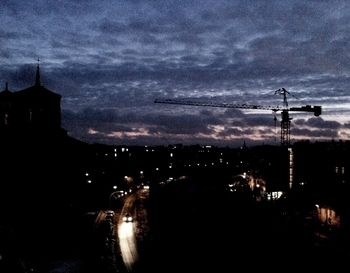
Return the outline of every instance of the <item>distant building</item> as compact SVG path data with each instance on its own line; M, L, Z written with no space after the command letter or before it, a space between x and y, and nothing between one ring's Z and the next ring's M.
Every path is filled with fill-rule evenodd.
M53 92L41 85L40 78L40 70L38 64L36 72L36 77L34 85L25 89L15 92L10 91L6 82L6 89L0 93L0 133L8 132L8 133L21 131L34 132L39 132L43 131L48 132L64 132L61 128L61 109L60 105L61 99L61 95Z

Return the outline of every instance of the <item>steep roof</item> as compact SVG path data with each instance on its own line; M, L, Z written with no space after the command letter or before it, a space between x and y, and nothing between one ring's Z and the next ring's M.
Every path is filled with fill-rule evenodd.
M60 99L61 97L62 96L49 90L43 86L41 85L40 78L40 68L38 63L36 73L35 84L32 86L28 88L16 92L16 95L21 96L30 96L34 98L35 97L53 97L57 99Z
M61 95L58 94L51 91L43 86L40 85L40 86L35 85L30 87L19 91L14 94L21 96L25 96L40 97L46 97L50 96L59 99L61 98Z

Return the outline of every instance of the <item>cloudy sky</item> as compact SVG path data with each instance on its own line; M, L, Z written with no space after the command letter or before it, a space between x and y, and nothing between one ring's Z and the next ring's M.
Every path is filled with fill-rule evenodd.
M250 110L159 104L154 103L155 98L195 98L199 100L247 104L282 106L282 96L273 94L275 90L283 87L290 92L289 107L296 107L309 104L322 106L323 112L320 117L315 117L310 113L289 112L292 118L291 140L304 139L317 140L350 139L350 46L350 1L295 1L171 0L0 0L0 84L4 87L7 80L11 91L17 91L33 84L37 57L40 57L42 83L47 88L62 95L62 124L71 136L85 141L114 144L163 145L178 143L191 144L236 145L245 141L249 143L279 143L279 128L275 127L274 116L270 110Z

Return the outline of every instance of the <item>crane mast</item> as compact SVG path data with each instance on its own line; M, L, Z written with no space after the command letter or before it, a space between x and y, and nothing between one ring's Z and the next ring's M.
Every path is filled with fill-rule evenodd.
M275 91L275 94L283 95L283 108L277 106L276 107L248 104L223 103L200 101L184 99L155 99L154 103L174 104L179 105L204 106L213 107L232 108L249 109L266 110L270 110L275 113L281 110L281 133L280 140L282 146L290 146L290 128L292 119L289 115L289 111L302 112L310 112L317 116L321 115L322 111L321 106L315 106L307 105L299 107L288 107L287 95L291 95L286 89L282 88Z

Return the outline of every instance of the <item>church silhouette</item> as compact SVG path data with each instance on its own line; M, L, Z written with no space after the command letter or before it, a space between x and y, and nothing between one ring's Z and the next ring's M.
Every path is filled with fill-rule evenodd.
M5 89L0 94L0 134L24 134L24 135L36 133L55 134L63 133L64 131L61 127L61 95L51 91L42 85L40 79L40 68L38 63L36 71L35 84L32 86L16 92L10 92L7 82Z

